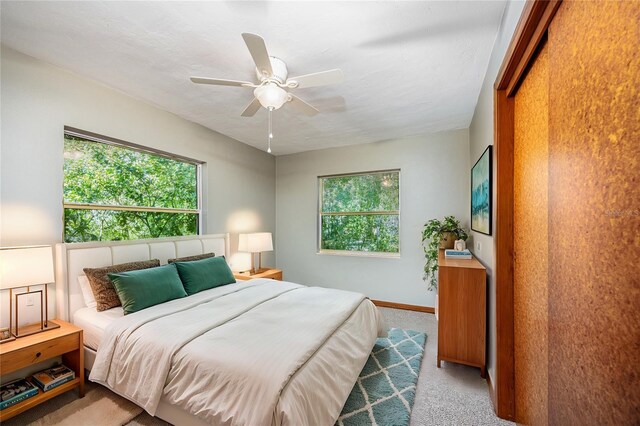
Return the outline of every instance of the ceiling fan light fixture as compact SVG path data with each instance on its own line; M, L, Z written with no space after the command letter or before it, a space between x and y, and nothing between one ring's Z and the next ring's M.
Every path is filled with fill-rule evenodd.
M267 108L278 109L288 100L288 92L276 84L274 83L267 83L257 87L254 91L254 95L263 107Z

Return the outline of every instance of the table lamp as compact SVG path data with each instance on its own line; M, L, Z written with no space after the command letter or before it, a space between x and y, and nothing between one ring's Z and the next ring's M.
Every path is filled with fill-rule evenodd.
M267 251L273 251L272 234L268 232L239 234L239 243L238 250L241 252L247 252L251 253L251 273L256 273L261 271L261 253ZM254 257L255 253L259 253L259 267L257 271L254 266Z
M47 284L54 282L53 255L51 246L28 246L24 247L12 247L0 248L0 290L8 289L10 301L9 314L9 328L14 337L20 337L41 332L50 329L59 328L58 324L48 321L48 301ZM38 292L40 296L40 323L19 327L19 306L18 302L20 297L32 295ZM13 323L13 307L14 303L13 292L14 288L26 288L27 292L15 293L15 327ZM31 290L31 286L44 286L44 299L42 290Z

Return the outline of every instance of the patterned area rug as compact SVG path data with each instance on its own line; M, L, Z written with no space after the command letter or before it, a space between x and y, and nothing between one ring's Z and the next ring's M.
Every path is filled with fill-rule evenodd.
M405 426L409 424L411 410L413 405L416 387L427 337L425 333L397 328L389 329L388 338L379 338L348 399L336 424L340 426Z

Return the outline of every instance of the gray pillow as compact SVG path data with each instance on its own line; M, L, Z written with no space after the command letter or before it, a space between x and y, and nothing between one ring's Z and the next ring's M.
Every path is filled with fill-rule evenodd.
M177 262L187 262L194 261L215 257L215 253L211 252L212 253L207 253L198 255L188 256L179 258L169 259L168 262L169 264Z

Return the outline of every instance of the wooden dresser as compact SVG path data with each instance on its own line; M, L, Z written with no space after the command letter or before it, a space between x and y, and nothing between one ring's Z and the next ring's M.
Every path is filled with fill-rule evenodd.
M436 315L438 319L438 343L437 366L440 367L442 360L479 367L484 379L486 372L486 268L475 258L470 260L446 259L442 249L439 255L438 284L438 292L436 308Z

